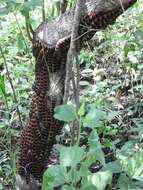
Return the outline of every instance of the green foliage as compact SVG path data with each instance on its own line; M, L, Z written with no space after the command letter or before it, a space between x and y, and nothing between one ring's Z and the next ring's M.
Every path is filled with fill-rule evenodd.
M133 9L126 12L124 16L119 18L115 25L109 27L106 31L98 32L88 44L89 49L82 49L79 59L82 69L81 74L83 78L80 82L80 95L81 105L78 113L74 104L70 104L59 106L55 109L55 118L67 122L62 135L64 144L59 150L59 159L56 164L48 168L44 174L43 179L43 190L53 190L54 187L60 187L64 190L100 190L104 189L135 190L139 190L143 189L143 118L143 103L142 99L143 95L143 67L142 63L143 59L143 17L142 10L143 4L140 0ZM27 38L24 17L30 13L32 19L27 20L35 27L41 22L38 8L42 6L42 2L37 0L31 0L27 2L19 0L6 0L0 2L0 26L1 30L0 37L0 43L2 46L12 81L15 89L19 107L24 125L26 125L28 118L29 103L31 99L31 88L33 79L34 65L34 59L32 58L31 47ZM17 105L13 100L13 94L7 78L6 71L3 65L3 58L0 56L0 141L0 189L13 189L15 185L15 175L16 171L15 166L15 150L17 150L17 140L19 137L19 122L16 110ZM73 133L69 125L79 119L81 130L79 137L80 142L78 146L69 146ZM48 18L53 19L51 12L48 5Z
M139 190L143 189L143 184L142 179L143 169L142 165L143 161L143 157L142 153L143 149L143 145L142 141L143 137L142 128L143 130L142 111L143 107L142 100L143 92L142 79L143 71L142 62L143 58L142 53L142 38L143 24L142 26L143 15L141 14L142 2L141 2L136 5L134 9L128 11L125 16L118 19L116 24L109 28L109 30L102 32L98 32L89 46L94 48L87 50L82 49L79 59L82 64L82 81L80 81L81 93L81 105L77 115L74 118L71 114L73 108L69 109L69 115L65 114L66 110L58 112L58 119L68 122L78 119L81 125L80 142L80 147L84 151L83 158L77 150L76 157L74 160L75 154L71 152L76 147L62 147L59 152L60 156L58 157L63 158L63 162L59 162L59 164L51 167L47 170L48 174L48 178L50 178L50 169L53 171L52 182L45 179L45 176L43 179L47 182L48 186L43 184L43 188L48 187L52 189L54 187L61 187L61 189L67 189L96 190L100 189ZM66 177L56 184L57 177L55 175L57 168L63 167L65 163L63 172L60 176L64 175ZM73 178L69 177L72 170L73 174ZM99 47L94 47L96 43Z
M42 5L42 1L40 0L32 0L28 1L14 0L6 0L2 3L6 5L5 6L1 8L0 9L0 16L5 15L6 15L11 12L13 12L17 10L21 11L22 14L26 16L29 11L34 10L37 6L41 6Z
M76 113L76 109L75 106L71 105L59 105L61 106L57 106L55 109L55 112L54 117L59 120L66 121L64 122L69 122L74 121L77 117Z
M100 161L101 164L105 165L105 159L104 154L102 150L98 135L96 131L97 130L93 130L90 134L88 141L89 147L89 157L90 155L94 162L95 161Z
M112 178L112 173L110 171L106 171L104 172L98 172L90 176L89 175L89 180L91 183L91 184L95 186L97 190L104 190L107 184L111 184Z
M72 167L74 168L83 158L84 154L84 150L80 147L64 147L62 148L61 148L60 152L60 156L59 160L61 165L67 167Z
M92 107L86 115L83 122L84 127L89 127L91 128L98 127L96 128L101 127L103 126L103 120L105 120L106 114L105 112L99 109L96 109L94 106L94 104Z
M4 76L3 78L0 74L0 96L2 96L4 104L6 109L8 110L8 104L7 95L5 87L5 85Z

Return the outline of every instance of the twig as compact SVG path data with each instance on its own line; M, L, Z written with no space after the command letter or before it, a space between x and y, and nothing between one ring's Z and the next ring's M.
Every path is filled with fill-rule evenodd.
M61 14L65 13L67 8L68 2L68 0L63 0L61 3L60 10L60 14Z
M66 103L68 99L69 94L70 82L70 81L72 77L71 73L73 65L74 58L77 52L77 48L76 47L77 43L77 39L75 42L75 38L76 39L78 35L78 31L81 15L81 3L82 5L86 2L83 0L78 0L76 6L74 18L74 22L73 22L74 24L72 28L71 39L70 47L68 52L67 59L66 68L67 66L66 71L65 87L64 98L64 103Z
M26 49L27 51L28 49L28 44L27 46L26 40L20 25L17 18L16 14L13 12L13 13L15 17L16 22L19 30L22 36ZM30 52L28 51L27 52L30 58ZM31 65L32 63L32 59L30 59Z
M45 9L45 1L43 0L42 5L42 16L44 22L46 20Z
M18 117L19 117L19 120L21 128L23 128L22 120L21 117L19 107L18 108L18 103L15 91L12 81L12 79L11 79L7 64L6 59L1 46L0 45L0 50L4 63L5 66L8 79L9 82L13 93L14 101L17 105L16 105Z
M29 41L31 41L32 43L33 38L31 37L30 30L29 26L28 19L26 16L25 19L26 29Z
M22 35L23 39L26 49L28 49L28 47L25 39L21 28L18 21L16 14L13 12L13 13L15 17L16 22L20 32Z
M124 13L125 11L122 0L119 0L119 2L123 11Z
M57 15L60 15L60 1L57 1L56 3Z
M64 103L66 103L68 99L69 95L70 82L72 79L74 97L75 101L77 114L78 114L79 106L80 106L79 99L79 77L80 79L79 72L78 55L77 56L78 51L76 50L78 50L77 45L78 47L78 40L74 40L77 39L78 33L79 24L81 19L82 13L82 7L85 3L85 0L77 0L75 11L74 20L74 24L72 28L71 39L70 47L68 53L67 57L66 70L65 88L64 97ZM72 132L72 142L74 142L74 138L75 130L77 130L77 137L76 146L79 146L80 140L81 127L80 123L80 119L78 118L74 123L74 129ZM75 81L73 69L73 62L75 58L76 60L76 68L77 76L76 81Z
M26 30L27 30L27 34L30 41L32 41L34 39L31 37L31 34L33 35L34 34L33 28L32 28L31 24L29 23L29 19L30 19L29 12L27 13L27 15L25 16ZM27 0L24 1L27 2ZM30 34L30 33L32 33Z

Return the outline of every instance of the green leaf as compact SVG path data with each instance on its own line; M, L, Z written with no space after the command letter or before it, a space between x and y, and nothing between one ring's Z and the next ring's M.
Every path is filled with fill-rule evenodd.
M32 0L30 1L24 2L23 6L21 10L22 14L25 16L27 16L27 13L32 10L36 8L38 6L42 6L42 0Z
M0 182L0 190L2 190L2 184Z
M127 159L126 168L132 177L134 179L138 180L143 181L143 152L136 152L138 153L134 154L134 156Z
M120 114L116 111L110 111L107 116L109 122L109 120L112 120Z
M77 190L77 188L66 185L65 184L62 188L62 190Z
M82 177L87 177L87 176L89 172L89 168L92 163L92 160L90 159L85 159L82 163L79 171L79 175Z
M0 129L5 127L6 126L2 123L0 123Z
M0 96L2 96L4 104L6 109L8 110L8 104L7 95L5 89L5 85L4 76L3 78L0 74Z
M80 177L78 170L77 172L77 168L73 168L69 170L68 175L69 182L71 182L73 184L79 183L77 182L80 181L81 175Z
M136 42L140 45L142 45L143 43L143 31L139 30L138 30L134 33L135 39L136 37Z
M84 156L84 152L83 148L79 147L75 147L77 146L73 147L65 147L61 148L60 155L60 163L61 165L66 167L71 166L72 168L74 167L82 160Z
M88 176L88 174L86 177L82 177L81 183L81 187L80 190L96 190L94 184L93 186L90 180L89 182Z
M109 139L105 138L103 143L105 147L110 148L112 147L112 144Z
M67 172L65 167L60 165L56 165L54 166L50 166L52 167L48 168L44 174L43 179L43 187L45 187L45 189L43 190L49 190L54 189L52 188L63 184L67 182L68 182L68 177ZM49 188L51 189L48 189Z
M124 152L126 149L124 151L122 150L121 151L118 151L117 155L119 158L120 159L120 162L122 164L123 171L126 172L126 174L131 178L133 178L133 179L140 180L140 181L143 181L143 151L142 150L139 151L139 150L136 153L134 149L135 149L135 147L132 147L131 149L129 146L126 146L126 147L125 146L127 143L124 145L124 147L122 148L123 149L124 147L127 148L128 147L130 148L130 151L128 150L128 152L126 151L126 154Z
M122 173L124 174L121 174L118 180L118 185L120 188L120 190L139 190L136 186L134 182L125 175L127 174Z
M76 109L73 105L59 105L61 106L57 106L54 110L55 112L54 117L59 120L67 122L71 122L75 120L77 118Z
M17 36L17 45L20 51L21 50L22 50L26 48L26 47L23 36L20 32Z
M102 171L107 171L107 170L113 173L121 173L122 171L122 167L119 160L115 160L115 161L110 162L105 165L102 169Z
M87 115L85 117L83 121L83 123L84 127L95 128L101 127L103 125L103 121L106 117L106 113L104 111L97 109L92 110L92 108Z
M7 6L6 7L0 8L0 16L3 16L8 14L9 12Z
M90 135L88 140L89 144L89 153L91 156L94 162L98 160L99 161L104 165L105 165L105 159L104 154L102 150L98 135L96 131L97 130L93 130Z
M80 117L84 116L85 112L85 103L84 101L80 107L79 112L78 110L78 114Z
M98 189L96 190L104 190L107 185L110 184L111 184L112 180L112 173L109 171L106 171L102 172L98 172L90 176L88 176L89 181Z
M135 45L132 43L128 41L127 41L124 46L124 55L126 59L128 57L128 53L131 51L135 51Z

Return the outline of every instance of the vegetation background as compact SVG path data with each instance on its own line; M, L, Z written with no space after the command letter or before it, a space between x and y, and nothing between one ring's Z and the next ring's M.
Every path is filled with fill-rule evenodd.
M107 189L118 190L143 190L143 2L139 0L134 6L117 19L116 23L105 30L97 32L93 38L85 46L81 51L79 57L81 77L80 84L80 108L77 115L72 99L68 104L55 109L55 117L66 122L61 134L57 139L57 149L60 155L56 165L51 166L45 173L43 177L43 189L48 190L59 187L65 190L74 190L78 189L85 190L90 190L94 189L101 190ZM32 0L28 1L14 0L0 0L0 190L11 189L15 189L16 163L16 156L18 148L18 140L20 136L21 128L21 121L25 128L28 121L28 115L32 92L31 88L34 77L34 65L35 61L32 55L32 45L29 40L25 20L32 25L34 29L42 22L43 2L46 15L49 21L58 15L58 1L52 1ZM80 123L80 130L77 144L70 146L73 140L72 135L71 125L78 116ZM68 7L71 7L74 2L68 1Z

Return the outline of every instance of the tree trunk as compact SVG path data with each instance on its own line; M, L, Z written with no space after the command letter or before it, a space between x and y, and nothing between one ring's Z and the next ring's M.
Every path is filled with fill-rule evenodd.
M74 15L74 10L66 12L51 23L43 22L36 30L33 37L33 54L36 60L35 71L35 81L33 87L33 93L29 118L29 124L23 131L21 136L18 160L17 190L33 190L40 189L40 183L43 173L46 168L47 161L50 155L52 148L55 143L55 138L60 132L63 125L63 122L56 120L53 116L55 106L62 104L64 92L64 85L66 70L67 53L69 48ZM90 39L98 30L106 28L109 24L113 24L118 16L134 3L137 1L135 0L122 0L123 4L121 6L118 0L113 1L101 0L96 1L90 0L82 7L80 23L78 30L78 38L80 42L80 49L85 41Z

